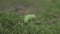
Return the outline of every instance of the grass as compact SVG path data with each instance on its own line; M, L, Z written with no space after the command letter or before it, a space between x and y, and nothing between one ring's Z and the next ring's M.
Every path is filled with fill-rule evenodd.
M21 0L23 1L18 3L20 3L33 4L33 5L36 10L34 11L38 11L36 13L34 12L37 16L35 17L37 17L36 20L33 20L27 23L23 23L25 22L23 20L24 16L16 13L11 12L13 13L7 13L3 11L0 11L0 34L60 34L60 9L59 11L60 7L60 0L49 0L51 1L47 0L25 0L27 1L23 0ZM12 3L15 3L16 1L16 0L15 1L13 0L14 1L11 0ZM4 6L4 2L1 6L1 8L3 4ZM17 1L17 2L18 2L19 1Z

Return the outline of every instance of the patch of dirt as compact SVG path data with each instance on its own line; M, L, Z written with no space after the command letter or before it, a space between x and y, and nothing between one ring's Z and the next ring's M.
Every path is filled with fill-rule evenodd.
M24 4L16 4L14 5L15 4L8 6L10 5L8 5L0 9L5 11L8 12L15 12L20 14L23 15L31 13L33 13L33 11L35 11L32 5Z

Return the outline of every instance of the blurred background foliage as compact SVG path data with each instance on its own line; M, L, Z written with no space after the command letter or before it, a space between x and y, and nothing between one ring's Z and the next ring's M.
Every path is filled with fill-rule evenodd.
M0 34L60 34L60 0L0 0ZM21 4L23 5L19 7L25 6L28 7L27 10L27 12L24 11L23 13L26 13L31 14L32 13L37 15L35 16L37 17L35 21L33 20L27 23L24 23L23 18L24 20L24 15L21 15L18 11L18 14L16 11L17 7L16 9L16 5L21 5ZM10 11L10 12L9 13L9 11ZM29 12L30 12L30 13L29 13Z

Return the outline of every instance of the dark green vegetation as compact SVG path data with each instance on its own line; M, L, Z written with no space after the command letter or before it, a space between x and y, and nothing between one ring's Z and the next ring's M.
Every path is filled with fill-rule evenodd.
M0 6L1 8L0 9L4 9L2 8L6 7L6 5L10 7L12 7L10 6L16 3L18 4L18 3L22 4L26 3L24 4L30 5L34 7L33 9L33 13L34 13L37 15L36 18L37 16L36 20L31 21L27 23L24 23L23 20L24 16L14 12L8 13L10 12L6 12L1 10L0 13L0 34L60 34L60 0L0 0ZM36 12L34 12L34 11L35 11Z

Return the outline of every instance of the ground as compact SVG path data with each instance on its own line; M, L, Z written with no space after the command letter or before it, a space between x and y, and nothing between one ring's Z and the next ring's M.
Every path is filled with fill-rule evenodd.
M60 0L5 0L3 1L3 0L0 0L0 34L60 34ZM16 13L15 10L16 10L16 8L14 8L16 4L23 4L23 5L26 4L26 6L28 6L27 10L28 9L28 11L27 12L31 12L29 14L30 14L32 13L36 15L36 19L35 20L29 21L28 23L26 23L23 20L24 19L24 15L21 15L22 14ZM12 10L11 7L13 7L14 9ZM11 11L11 12L8 12L8 11ZM5 9L5 8L7 8ZM30 10L29 10L30 9Z

